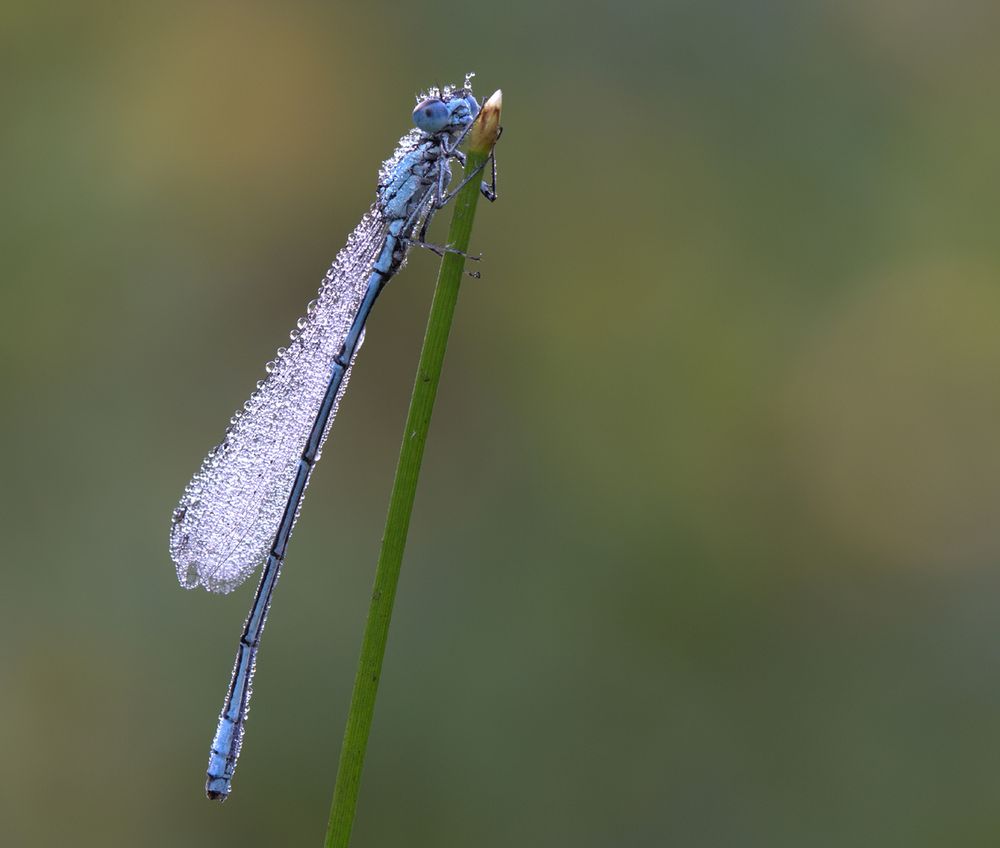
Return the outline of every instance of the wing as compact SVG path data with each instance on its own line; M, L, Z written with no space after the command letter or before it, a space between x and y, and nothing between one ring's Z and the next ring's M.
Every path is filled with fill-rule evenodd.
M371 268L384 242L387 226L384 218L374 206L353 232L323 280L319 294L293 332L291 343L268 366L268 376L234 416L221 444L212 450L188 485L174 514L170 537L170 550L180 582L189 589L199 585L212 592L228 593L255 571L268 556L292 487L298 461L325 392L334 358L340 351L367 288ZM351 373L346 371L323 438L324 442Z

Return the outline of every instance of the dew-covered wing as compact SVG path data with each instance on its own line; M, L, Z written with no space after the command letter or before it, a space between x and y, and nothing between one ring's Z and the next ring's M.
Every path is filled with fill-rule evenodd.
M221 444L211 451L189 484L173 516L169 547L181 584L189 588L200 585L212 592L229 592L256 570L267 557L286 505L299 458L326 389L334 357L339 353L367 287L370 270L385 238L386 222L374 206L353 232L323 280L319 294L297 326L290 344L268 365L269 374L232 421ZM329 420L331 424L351 373L345 375Z

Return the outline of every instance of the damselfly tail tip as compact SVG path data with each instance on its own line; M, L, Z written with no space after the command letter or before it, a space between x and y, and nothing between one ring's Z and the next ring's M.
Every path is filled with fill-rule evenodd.
M210 777L206 782L205 792L207 799L215 801L223 802L229 797L229 785L220 786L220 779Z

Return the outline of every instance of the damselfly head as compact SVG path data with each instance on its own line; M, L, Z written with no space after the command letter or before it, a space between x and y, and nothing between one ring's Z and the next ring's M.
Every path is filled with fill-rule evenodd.
M413 122L420 130L433 135L441 132L460 133L471 124L478 114L480 107L472 92L471 81L474 74L466 74L463 87L457 87L449 84L442 87L433 86L417 97L418 102L413 112Z

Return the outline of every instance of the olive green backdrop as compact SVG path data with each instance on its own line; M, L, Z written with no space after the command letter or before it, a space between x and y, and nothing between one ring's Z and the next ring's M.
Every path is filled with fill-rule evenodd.
M1000 54L995 3L741 2L541 3L5 3L0 11L0 342L3 346L0 637L0 843L13 846L313 846L321 842L395 459L437 262L422 251L384 293L293 542L262 650L246 743L231 800L220 808L202 798L204 765L252 585L223 598L179 589L166 549L170 514L184 485L304 309L332 257L372 199L377 168L409 125L414 93L475 69L477 92L505 91L499 202L481 206L474 237L483 276L464 285L413 518L354 836L354 846L817 846L983 846L1000 840L1000 529L1000 240Z

